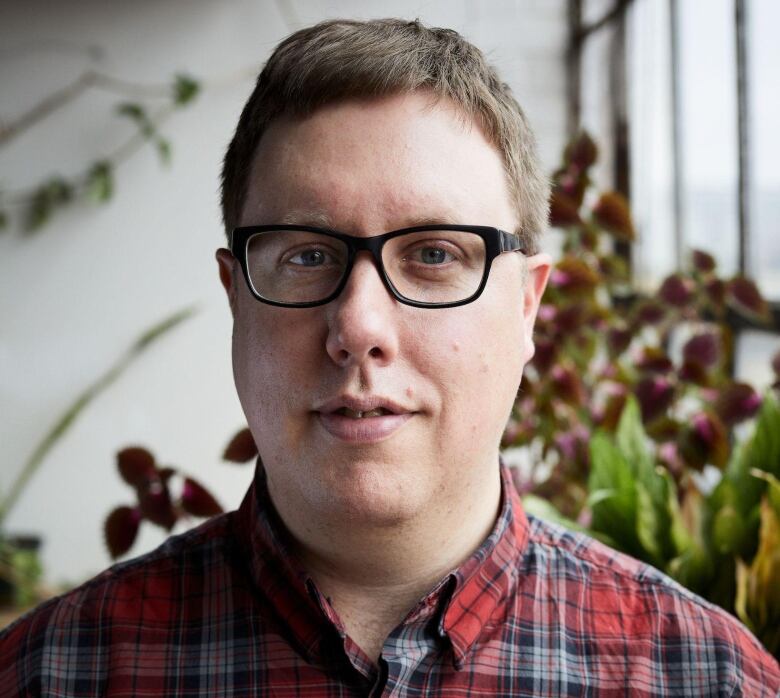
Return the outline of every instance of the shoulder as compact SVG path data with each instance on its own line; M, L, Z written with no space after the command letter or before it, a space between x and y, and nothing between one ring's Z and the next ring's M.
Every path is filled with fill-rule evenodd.
M529 545L523 557L524 570L552 587L551 593L563 594L567 601L580 604L583 631L590 634L596 644L617 638L628 652L647 653L651 657L678 664L693 660L745 690L747 695L766 695L760 692L770 686L780 693L780 669L774 659L750 632L731 614L695 594L655 568L614 550L587 535L572 531L529 515Z
M231 513L216 517L187 532L171 537L153 552L116 564L71 591L47 601L29 612L0 632L0 695L17 695L37 681L43 665L51 664L75 649L86 650L94 657L102 653L110 636L115 643L120 628L135 633L140 626L164 628L184 599L200 590L211 572L217 572L225 567L225 556L230 554Z

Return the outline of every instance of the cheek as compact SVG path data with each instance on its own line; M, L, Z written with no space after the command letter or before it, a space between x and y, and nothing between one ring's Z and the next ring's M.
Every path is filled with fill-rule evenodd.
M305 348L311 344L300 337L310 325L303 323L289 325L278 320L274 313L261 306L238 313L234 322L233 341L233 362L235 383L244 410L251 427L258 432L283 428L284 415L291 405L297 405L307 382L307 368L310 373L314 364L314 357L305 355Z
M469 426L469 431L503 429L503 423L508 416L521 380L524 354L522 325L518 320L519 315L513 316L491 305L481 307L475 304L475 312L439 327L440 356L438 362L440 369L438 382L442 393L442 410L446 420Z
M240 400L250 426L254 429L260 420L262 401L256 396L267 394L272 387L267 384L266 373L263 368L268 352L268 347L263 345L260 341L260 334L253 323L237 316L234 323L232 346L234 380Z

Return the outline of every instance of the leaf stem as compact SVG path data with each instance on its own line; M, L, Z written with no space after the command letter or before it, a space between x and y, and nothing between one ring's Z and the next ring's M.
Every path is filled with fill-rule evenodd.
M180 310L151 327L139 336L125 353L102 375L84 390L59 418L54 425L39 443L11 485L7 493L0 502L0 526L18 500L29 480L38 470L53 447L62 437L92 400L105 390L153 343L169 331L194 314L196 310L194 305Z

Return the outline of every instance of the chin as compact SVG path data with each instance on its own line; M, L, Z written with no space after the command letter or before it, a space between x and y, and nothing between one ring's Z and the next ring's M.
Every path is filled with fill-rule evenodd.
M351 462L347 468L341 467L322 474L322 478L309 479L304 485L304 497L310 505L326 516L361 524L385 527L397 526L412 519L425 509L427 488L423 478L416 474L400 472L385 462Z

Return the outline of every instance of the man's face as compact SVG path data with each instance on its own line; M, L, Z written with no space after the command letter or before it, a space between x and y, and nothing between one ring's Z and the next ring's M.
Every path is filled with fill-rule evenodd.
M487 286L479 299L462 307L426 310L401 304L388 293L368 252L359 253L347 284L338 298L323 306L304 309L276 308L253 299L233 258L220 251L220 269L234 315L233 362L238 393L267 472L271 495L280 511L302 510L367 523L391 525L463 503L496 472L498 445L520 382L523 366L532 355L531 327L550 266L545 255L525 260L520 253L503 254L494 261ZM448 101L434 102L426 92L365 101L349 101L322 108L303 120L277 120L261 139L250 180L241 225L292 223L325 226L363 238L420 223L451 223L493 226L513 231L516 221L501 158L477 126ZM363 400L389 405L396 414L358 419L333 413L336 408Z

